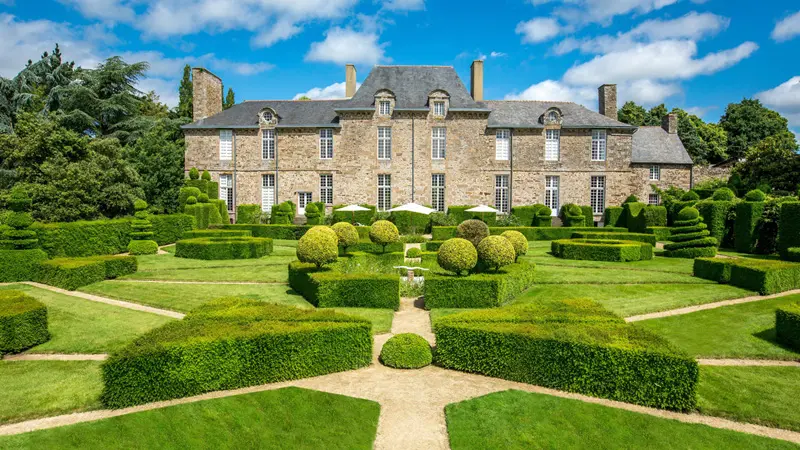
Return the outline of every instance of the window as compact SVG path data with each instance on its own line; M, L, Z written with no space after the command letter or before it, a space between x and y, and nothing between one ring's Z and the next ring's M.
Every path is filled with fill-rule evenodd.
M262 114L262 120L268 123L273 121L274 117L273 113L270 111L264 111Z
M326 204L333 204L333 178L332 174L320 174L320 201Z
M560 130L552 129L548 129L546 132L545 161L558 161L560 154Z
M435 116L444 117L445 115L445 102L441 101L435 101L433 105L433 111Z
M390 110L391 102L387 100L383 100L379 102L379 114L382 115L386 115L386 116L390 115Z
M545 199L544 204L552 210L552 215L555 216L558 214L559 206L559 181L560 181L558 176L546 176L545 183Z
M378 160L391 160L391 149L392 145L391 138L392 136L391 127L378 127Z
M275 130L271 129L263 129L262 132L262 159L267 160L275 160Z
M606 161L606 130L592 130L592 142L591 157L592 161Z
M319 137L320 155L320 159L333 159L333 129L321 129Z
M496 130L496 160L508 160L510 151L510 130Z
M442 127L433 127L432 130L432 159L445 159L446 147L446 128Z
M432 190L431 199L433 208L441 212L445 211L445 174L432 174L432 183L431 181Z
M605 207L605 176L592 176L590 183L590 203L594 214L598 215L603 214Z
M648 198L648 203L649 205L658 206L660 203L660 198L659 194L655 194L651 193Z
M650 181L659 181L660 179L660 166L656 165L654 165L650 167L649 178Z
M219 186L219 197L225 201L228 211L233 211L234 203L234 190L232 178L232 175L228 174L220 175Z
M495 175L495 208L504 214L509 212L509 175Z
M233 138L233 134L232 130L220 130L219 135L219 156L220 160L232 160Z
M555 111L550 111L547 115L547 120L548 122L553 123L557 122L559 119L559 114Z
M261 193L262 199L262 211L267 212L271 212L275 199L275 174L263 174L262 177L262 189Z
M385 211L391 208L391 175L387 174L378 174L378 196L377 209L381 211Z

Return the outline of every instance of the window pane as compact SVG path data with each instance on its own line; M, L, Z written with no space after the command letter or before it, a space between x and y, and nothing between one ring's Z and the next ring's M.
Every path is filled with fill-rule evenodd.
M326 204L333 204L333 178L332 174L321 174L320 177L320 200Z
M275 178L274 174L266 174L262 176L262 211L270 212L273 204L274 204L274 199L275 193L274 189L275 183Z
M509 160L510 140L510 134L509 130L498 130L496 133L496 160Z
M606 130L593 130L592 139L592 152L591 157L593 161L604 161L606 158Z
M321 129L320 132L320 159L329 159L333 158L333 135L332 130L328 129Z
M560 145L560 130L556 130L548 129L546 132L545 155L545 160L550 161L559 161Z
M440 127L433 127L432 130L432 159L444 159L446 151L446 128Z
M275 159L275 131L271 129L266 129L262 131L262 158L267 160L271 159Z
M509 180L509 175L495 175L495 208L504 213L508 213L509 209L509 194L508 190Z
M547 176L545 180L545 205L552 209L552 214L554 216L558 214L559 204L559 177L555 176Z
M234 201L233 196L234 190L232 178L232 175L228 174L220 175L219 188L220 198L224 200L226 204L228 211L232 211Z
M378 174L378 204L377 206L379 210L383 211L387 210L391 208L391 176L388 174Z
M391 127L378 127L378 159L391 159Z
M592 176L590 183L590 202L594 214L601 214L604 212L605 204L605 176Z
M445 212L445 174L432 174L432 207L438 211Z
M219 137L219 156L220 160L232 160L232 130L220 130Z

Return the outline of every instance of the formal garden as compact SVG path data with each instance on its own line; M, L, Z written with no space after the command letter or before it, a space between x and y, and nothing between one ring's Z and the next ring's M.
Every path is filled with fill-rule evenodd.
M771 197L755 190L738 199L730 189L664 193L662 206L645 205L633 197L607 208L600 228L589 207L567 204L555 215L544 205L518 206L507 216L467 211L475 205L452 206L446 213L376 212L372 204L351 208L309 206L300 225L295 204L283 202L264 215L259 205L240 205L233 225L209 175L193 170L179 194L179 214L157 214L144 200L136 200L131 218L61 223L34 222L29 196L13 190L0 226L0 395L0 448L214 447L337 448L518 448L589 447L794 448L800 441L800 414L796 408L800 370L800 206L797 197Z

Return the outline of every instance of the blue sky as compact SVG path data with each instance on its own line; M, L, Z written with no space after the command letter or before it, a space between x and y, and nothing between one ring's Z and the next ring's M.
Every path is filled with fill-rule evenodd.
M789 118L794 131L800 131L800 5L796 0L770 0L757 3L741 0L521 0L447 2L423 0L0 0L0 40L6 44L0 58L0 76L14 76L26 62L59 42L66 57L88 68L108 56L120 54L130 61L146 60L151 63L150 76L139 85L142 90L155 90L167 104L174 105L183 64L206 66L237 92L237 99L287 99L303 94L316 98L343 96L344 63L356 63L360 82L374 64L412 64L453 65L467 84L471 60L485 59L485 96L490 99L570 100L596 108L596 87L605 82L619 85L620 103L630 99L649 106L663 102L691 110L708 120L716 121L728 103L755 96Z

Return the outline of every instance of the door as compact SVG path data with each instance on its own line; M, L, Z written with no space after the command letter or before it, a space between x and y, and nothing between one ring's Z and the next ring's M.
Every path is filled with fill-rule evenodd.
M312 202L312 192L298 192L298 215L305 215L305 209L308 204Z
M557 217L560 204L559 199L559 176L546 176L545 197L545 205L551 208L551 215L555 217L556 215Z

